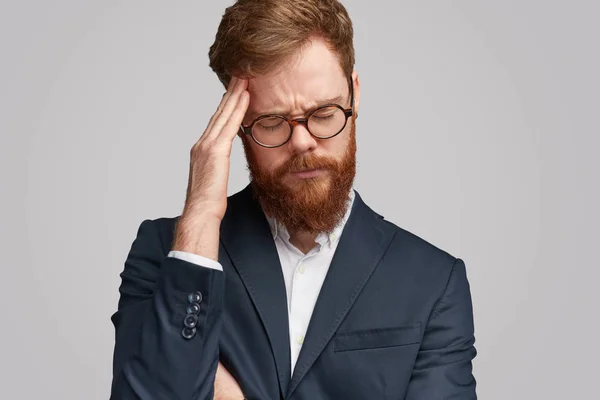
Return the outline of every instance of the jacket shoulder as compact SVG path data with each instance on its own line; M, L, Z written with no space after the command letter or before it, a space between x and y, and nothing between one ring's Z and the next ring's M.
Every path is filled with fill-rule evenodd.
M433 257L454 261L457 257L454 256L447 251L412 232L400 227L392 222L383 219L383 222L396 231L396 241L403 246L408 246L420 252L429 254Z
M394 238L386 253L386 258L389 257L402 263L403 267L412 270L414 274L418 275L448 277L459 259L443 249L435 245L421 237L386 220L380 221L387 225L388 229L393 229L395 233Z
M381 221L388 225L388 229L395 229L395 235L384 257L402 279L410 281L414 287L418 287L422 294L429 293L432 299L439 299L444 293L456 266L465 265L460 258L455 257L446 251L413 233L388 221Z
M432 264L448 265L448 273L457 260L453 255L419 236L407 230L400 227L387 219L381 214L375 211L366 203L357 192L357 199L364 204L368 213L372 215L374 219L381 229L389 232L394 236L387 251L387 256L395 256L403 259L410 260L409 264L423 265L423 263Z

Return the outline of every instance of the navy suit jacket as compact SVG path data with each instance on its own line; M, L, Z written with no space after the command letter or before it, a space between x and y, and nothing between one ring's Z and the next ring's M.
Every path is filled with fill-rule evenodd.
M408 400L477 399L471 361L476 355L470 291L463 262L389 222L369 208L357 193L354 204L318 298L295 369L291 375L287 303L284 281L276 248L266 218L248 187L230 198L220 233L219 260L225 272L198 266L179 259L168 257L177 219L167 218L143 221L126 260L121 283L118 310L112 317L116 332L111 399L166 399L171 400L212 399L214 378L219 359L237 380L247 399L334 400L361 399L404 399ZM197 293L200 308L194 334L182 334L191 294Z

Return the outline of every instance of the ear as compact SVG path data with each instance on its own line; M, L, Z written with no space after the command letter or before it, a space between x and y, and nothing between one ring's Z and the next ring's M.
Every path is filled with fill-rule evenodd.
M354 93L354 111L356 115L357 117L358 115L359 108L360 102L360 83L357 72L353 70L352 77L352 81Z

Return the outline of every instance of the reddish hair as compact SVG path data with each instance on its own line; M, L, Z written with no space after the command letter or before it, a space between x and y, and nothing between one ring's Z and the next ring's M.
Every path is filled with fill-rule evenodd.
M226 88L233 75L249 78L274 72L283 67L314 37L323 38L337 55L344 74L349 78L354 68L355 58L352 23L346 9L338 0L240 0L226 9L218 29L214 42L209 51L210 66Z

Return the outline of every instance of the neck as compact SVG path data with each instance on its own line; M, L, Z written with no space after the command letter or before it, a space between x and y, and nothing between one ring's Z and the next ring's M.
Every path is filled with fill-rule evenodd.
M289 232L290 236L289 242L305 254L313 248L316 244L315 239L318 234L299 231L294 232Z

